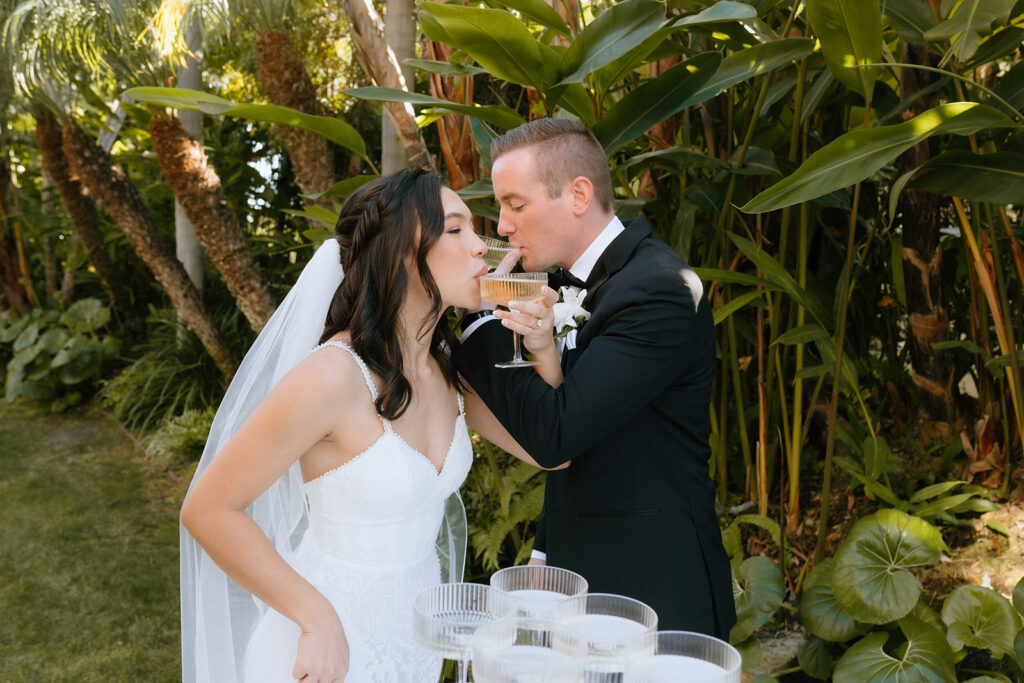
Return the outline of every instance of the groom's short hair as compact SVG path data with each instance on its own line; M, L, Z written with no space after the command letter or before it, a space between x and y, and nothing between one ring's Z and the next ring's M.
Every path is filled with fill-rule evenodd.
M492 163L504 154L526 147L533 147L540 178L547 190L550 198L558 198L565 186L576 177L583 176L590 180L594 188L595 198L604 212L612 212L613 193L607 157L600 144L582 122L565 119L543 118L521 125L504 133L493 141L490 148Z

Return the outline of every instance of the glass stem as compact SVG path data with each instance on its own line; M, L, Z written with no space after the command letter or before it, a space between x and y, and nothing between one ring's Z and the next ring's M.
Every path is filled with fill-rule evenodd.
M514 361L522 361L522 336L518 333L514 333Z
M457 678L458 683L468 683L468 670L469 664L468 660L460 660L462 659L456 661Z

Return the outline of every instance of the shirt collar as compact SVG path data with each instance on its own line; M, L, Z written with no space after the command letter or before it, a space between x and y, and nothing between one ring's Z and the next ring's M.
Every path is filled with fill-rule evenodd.
M586 281L598 260L608 246L625 228L617 216L613 216L610 222L579 257L569 270L571 274L581 280Z

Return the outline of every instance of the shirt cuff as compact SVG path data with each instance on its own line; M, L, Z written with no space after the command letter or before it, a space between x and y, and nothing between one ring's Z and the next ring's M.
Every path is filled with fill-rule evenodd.
M473 321L464 329L458 339L460 343L464 342L473 332L483 324L491 320L498 320L492 313L488 313L488 314Z
M546 561L546 552L538 550L532 550L531 554L530 559L535 559L539 560Z

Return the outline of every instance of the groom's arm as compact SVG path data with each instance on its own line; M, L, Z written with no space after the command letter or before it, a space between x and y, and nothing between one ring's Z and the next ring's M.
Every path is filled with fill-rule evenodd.
M511 334L496 322L486 322L465 339L453 357L459 370L511 434L543 467L553 467L573 458L611 434L675 380L686 368L687 351L698 334L713 333L707 301L702 296L699 308L679 275L666 272L652 275L641 286L628 286L625 292L615 292L618 310L601 322L602 328L581 353L559 389L550 388L534 371L495 369L492 365L511 354Z

